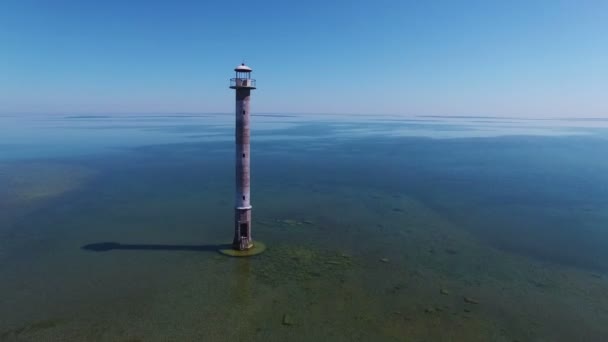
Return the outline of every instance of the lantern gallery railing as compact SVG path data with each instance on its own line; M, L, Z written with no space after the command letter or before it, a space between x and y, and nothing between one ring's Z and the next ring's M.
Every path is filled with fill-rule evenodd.
M230 80L230 87L244 87L255 88L256 86L256 81L255 79L243 78L233 78L231 79Z

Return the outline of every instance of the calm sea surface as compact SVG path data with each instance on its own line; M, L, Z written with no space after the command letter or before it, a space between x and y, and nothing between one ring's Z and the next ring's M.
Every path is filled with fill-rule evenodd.
M499 119L480 117L407 117L371 115L253 115L252 174L253 237L267 245L266 253L245 260L220 255L216 250L232 240L234 177L233 115L221 114L194 115L70 116L54 115L0 116L0 341L512 341L608 341L608 119L553 120Z

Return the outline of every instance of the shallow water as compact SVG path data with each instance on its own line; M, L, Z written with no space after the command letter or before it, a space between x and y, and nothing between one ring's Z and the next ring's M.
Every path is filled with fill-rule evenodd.
M269 247L264 254L248 259L227 258L216 251L232 239L233 161L232 116L223 114L200 115L64 116L0 116L0 277L0 341L188 341L213 340L340 341L603 341L608 335L608 169L608 120L552 120L332 115L258 115L254 116L252 166L253 235Z

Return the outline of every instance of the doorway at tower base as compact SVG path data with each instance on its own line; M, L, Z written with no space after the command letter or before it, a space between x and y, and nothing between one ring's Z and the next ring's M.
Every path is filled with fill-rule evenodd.
M233 257L248 257L258 255L262 253L266 250L266 246L263 242L257 241L253 241L253 247L246 250L239 250L231 248L220 249L219 252L222 254Z

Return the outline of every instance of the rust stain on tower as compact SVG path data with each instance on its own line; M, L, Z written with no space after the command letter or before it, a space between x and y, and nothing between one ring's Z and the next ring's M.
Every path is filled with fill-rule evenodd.
M250 198L250 100L251 90L256 89L255 80L251 78L252 69L244 64L235 67L236 77L231 79L230 88L235 89L236 97L235 147L236 157L236 176L235 221L233 248L242 251L248 250L254 247L254 244L251 232L251 210L252 208Z

